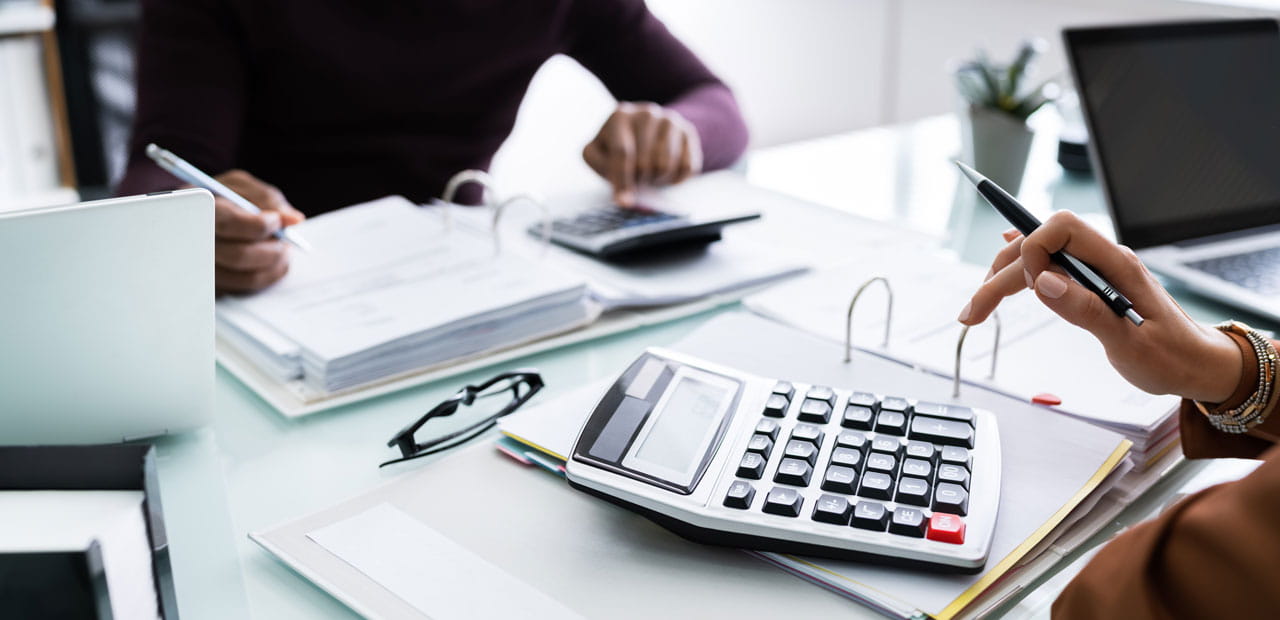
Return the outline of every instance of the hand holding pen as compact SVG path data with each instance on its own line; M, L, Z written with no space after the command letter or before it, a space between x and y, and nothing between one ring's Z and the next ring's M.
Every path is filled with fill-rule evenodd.
M306 250L309 246L303 238L286 228L303 221L304 215L291 206L279 189L242 170L233 170L211 177L175 155L155 145L150 145L146 153L164 169L188 184L210 190L215 196L215 286L218 293L251 293L262 289L280 280L288 272L289 254L286 242Z
M1112 365L1132 384L1152 394L1174 394L1207 402L1220 402L1232 395L1241 374L1244 360L1238 347L1226 334L1189 318L1130 249L1114 244L1071 212L1058 212L1025 237L1015 229L1004 233L1008 245L997 254L987 278L958 316L960 323L975 325L984 321L1004 298L1030 287L1042 303L1067 321L1088 331L1103 345ZM1118 316L1101 297L1066 275L1050 258L1056 252L1066 252L1093 267L1132 300L1134 308L1145 320L1140 327ZM1045 350L1043 355L1054 356L1056 351Z

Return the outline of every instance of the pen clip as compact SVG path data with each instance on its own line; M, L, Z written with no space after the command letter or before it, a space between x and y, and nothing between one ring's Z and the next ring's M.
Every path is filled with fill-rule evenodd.
M848 306L846 318L845 357L843 362L847 363L851 362L852 350L852 321L854 310L860 298L869 286L877 282L883 284L887 294L887 302L885 322L884 338L881 347L887 348L889 343L891 323L893 312L893 293L888 279L883 276L875 276L865 282L858 288Z
M960 394L962 358L963 347L971 326L965 324L960 333L956 347L952 397L957 399ZM998 311L993 311L991 317L994 322L994 343L991 354L991 363L987 379L994 379L997 366L998 354L1001 343L1001 323Z

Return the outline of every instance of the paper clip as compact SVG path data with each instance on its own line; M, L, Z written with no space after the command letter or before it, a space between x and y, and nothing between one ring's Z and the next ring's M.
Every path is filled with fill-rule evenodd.
M499 223L502 216L512 204L523 202L530 203L539 208L543 215L540 227L540 236L543 243L541 253L545 254L550 242L552 218L550 211L543 201L531 194L525 193L508 198L493 208L493 216L491 228L495 251L495 255L501 254L501 249L499 229Z
M956 348L952 398L958 398L960 393L962 356L962 351L966 338L971 326L965 325L960 332ZM992 316L995 325L994 344L991 355L991 365L987 379L994 379L996 370L1001 339L1001 323L998 311L993 311Z
M887 348L889 343L891 322L893 311L893 293L888 278L881 276L875 276L865 282L859 287L848 306L846 321L845 356L844 360L845 364L851 362L852 348L852 318L855 307L860 298L867 288L878 281L883 284L887 294L887 302L884 337L882 348Z

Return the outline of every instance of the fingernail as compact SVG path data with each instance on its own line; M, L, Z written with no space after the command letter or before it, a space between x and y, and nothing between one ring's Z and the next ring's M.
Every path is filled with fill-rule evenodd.
M263 219L271 233L281 228L281 218L279 213L273 211L270 211L263 213Z
M971 302L965 305L958 316L956 320L962 323L966 321L969 317L971 312Z
M1024 275L1026 283L1028 288L1034 289L1035 286L1033 277L1028 270L1024 269Z
M627 190L618 194L617 201L621 206L632 206L635 202L635 194L633 191Z
M1067 291L1067 282L1062 276L1049 272L1044 272L1038 280L1036 290L1041 294L1048 298L1055 299L1059 298Z

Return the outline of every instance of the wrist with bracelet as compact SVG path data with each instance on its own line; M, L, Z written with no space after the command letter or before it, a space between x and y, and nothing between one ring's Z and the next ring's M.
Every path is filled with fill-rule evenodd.
M1280 366L1280 356L1269 338L1241 322L1229 321L1215 327L1225 333L1245 338L1254 354L1257 366L1257 384L1247 398L1237 406L1225 410L1218 406L1205 404L1194 400L1195 405L1206 417L1212 426L1222 432L1230 434L1244 434L1264 422L1270 413L1273 398L1277 395L1276 385L1277 371Z

